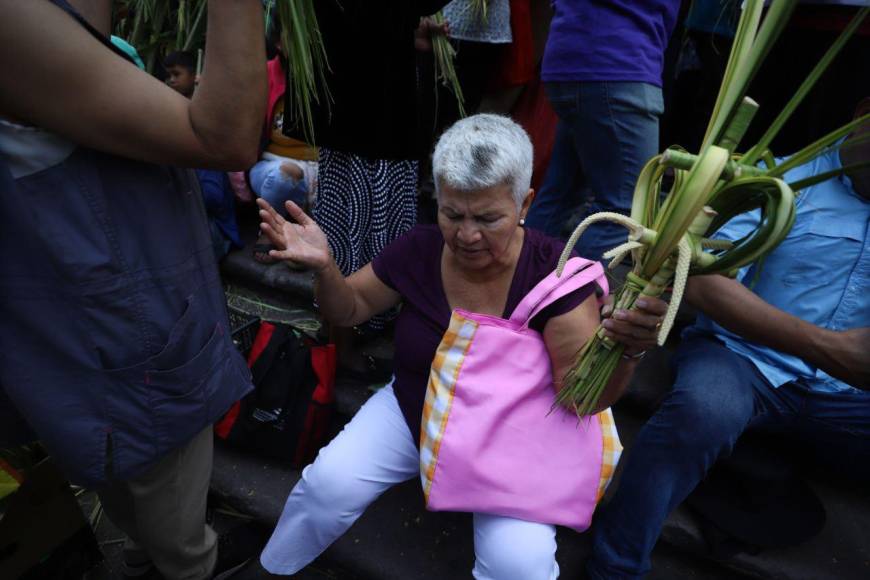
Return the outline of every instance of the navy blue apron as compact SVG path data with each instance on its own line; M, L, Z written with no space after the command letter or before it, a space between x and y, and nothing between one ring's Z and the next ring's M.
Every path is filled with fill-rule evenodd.
M224 295L215 260L201 195L192 172L139 162L79 147L64 162L16 180L0 157L0 386L73 481L90 486L137 476L172 449L177 448L212 423L251 388L250 373L231 340ZM53 0L55 4L71 11L63 0Z

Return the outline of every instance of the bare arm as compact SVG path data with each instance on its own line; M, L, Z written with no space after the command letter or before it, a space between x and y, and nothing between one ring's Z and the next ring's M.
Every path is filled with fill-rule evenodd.
M191 101L128 63L102 45L68 15L46 0L0 0L0 43L5 47L0 54L0 114L55 132L79 144L134 159L182 166L223 169L244 169L254 163L267 97L262 8L260 0L213 0L209 1L205 70L195 96Z
M557 391L562 389L564 376L574 363L578 352L595 332L600 320L598 306L595 296L591 296L570 312L551 318L545 326L543 336L549 352ZM646 307L630 313L617 313L618 320L605 321L608 336L626 345L625 353L629 356L655 346L656 327L667 307L665 303L657 299L649 299ZM598 412L614 404L624 393L637 365L638 359L622 358L603 393L594 412Z
M315 272L315 294L322 314L327 321L338 326L353 326L361 323L399 303L400 295L381 281L374 272L370 263L347 278L342 275L330 254L326 237L314 221L292 202L285 203L288 214L294 222L286 220L263 200L258 199L262 221L261 228L277 249L270 252L273 257L303 264Z
M710 318L728 330L746 339L784 353L793 355L858 388L869 389L870 383L870 328L861 328L838 332L819 327L785 312L769 304L738 281L717 275L689 277L685 295L686 300Z
M326 268L315 273L315 294L322 314L330 322L338 326L348 327L363 323L375 315L386 311L400 302L400 295L381 281L374 272L372 266L368 264L347 278L342 275L334 261L330 259Z

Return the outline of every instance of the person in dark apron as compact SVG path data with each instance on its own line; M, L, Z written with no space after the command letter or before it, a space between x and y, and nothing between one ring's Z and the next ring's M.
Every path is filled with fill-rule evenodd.
M225 302L198 185L180 166L240 170L254 164L266 98L266 82L262 6L259 0L210 0L206 70L196 96L190 101L138 69L107 40L112 9L110 0L0 0L0 195L0 405L15 407L73 482L96 489L109 518L130 537L124 555L144 573L152 563L165 578L205 579L229 564L219 558L215 533L205 523L206 498L212 463L212 423L251 388L249 371L231 341Z

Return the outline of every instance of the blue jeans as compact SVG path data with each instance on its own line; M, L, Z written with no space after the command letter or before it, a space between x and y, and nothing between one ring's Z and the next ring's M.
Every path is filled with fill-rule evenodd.
M265 200L280 213L286 217L286 211L283 204L289 200L302 207L305 203L308 186L303 179L296 180L282 172L280 168L284 161L276 159L265 159L259 161L250 169L249 176L252 189L260 197Z
M835 469L862 477L870 475L870 392L823 393L811 391L798 383L789 383L775 389L749 360L710 338L694 337L682 344L676 356L677 378L672 391L656 413L641 430L628 453L618 488L593 525L593 551L586 565L589 576L596 579L638 578L650 571L650 556L667 515L692 492L718 458L729 455L740 434L749 428L769 430L788 436L803 453L820 453Z
M641 82L550 82L545 87L550 101L559 118L553 151L547 174L526 218L526 225L540 230L552 236L557 236L569 210L585 201L584 190L593 196L587 212L613 211L629 214L636 180L644 164L659 151L659 116L664 110L661 88ZM597 260L603 252L626 241L628 232L622 227L607 222L590 226L576 247L582 256ZM577 179L582 171L583 180Z

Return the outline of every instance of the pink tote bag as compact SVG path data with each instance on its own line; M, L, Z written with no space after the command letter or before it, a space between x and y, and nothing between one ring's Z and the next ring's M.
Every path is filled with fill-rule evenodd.
M421 476L427 509L434 511L456 511L495 514L536 522L561 525L582 531L588 528L596 505L606 489L622 449L610 409L581 419L564 407L553 408L555 397L550 359L541 334L529 327L529 323L546 305L588 284L596 282L606 296L609 287L600 264L579 258L569 259L561 277L553 273L539 283L519 304L508 320L456 309L434 359L423 412L420 450Z

